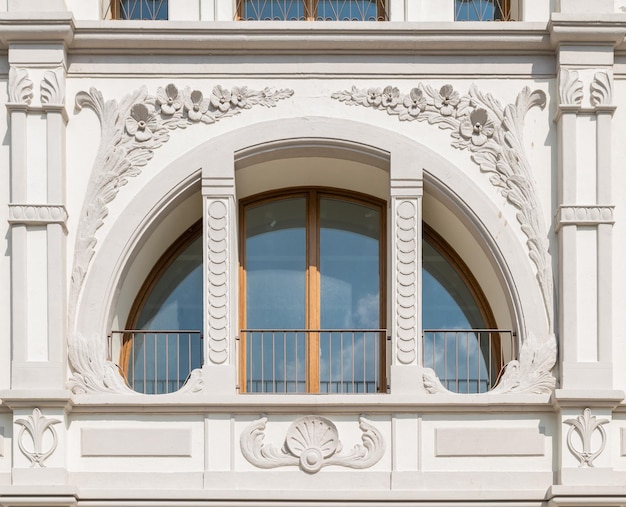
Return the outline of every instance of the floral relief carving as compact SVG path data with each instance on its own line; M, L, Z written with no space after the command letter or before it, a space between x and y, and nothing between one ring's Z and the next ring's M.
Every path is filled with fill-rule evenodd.
M41 92L41 103L44 105L63 105L65 100L65 89L64 80L59 78L57 72L53 71L46 71L40 86Z
M605 71L598 71L594 76L590 86L591 92L591 103L593 107L611 105L612 99L612 72L609 70Z
M580 467L594 467L593 462L603 451L606 445L606 433L602 425L609 423L608 419L599 419L591 415L591 410L587 407L581 415L574 419L565 420L564 423L571 426L567 434L567 444L570 451L580 462ZM592 437L595 431L598 431L601 439L599 447L594 451L592 448ZM582 444L582 449L577 449L573 441L573 434L575 430L578 434Z
M213 363L220 364L224 363L228 357L229 334L228 317L228 284L229 266L228 259L229 255L228 248L228 201L224 199L209 199L207 206L207 234L208 256L207 262L208 334L209 358Z
M358 444L348 451L343 451L336 426L329 419L319 416L305 416L294 421L288 430L282 446L266 445L264 441L267 417L263 416L245 429L240 438L240 445L242 453L249 462L259 468L268 469L286 466L298 466L306 473L315 474L324 467L333 465L357 469L369 468L380 461L385 451L385 444L381 433L362 416L359 419L359 427L362 433L362 445Z
M417 314L418 260L418 201L414 199L403 199L396 201L396 219L395 230L396 234L395 243L397 268L396 285L396 326L397 340L396 345L398 362L405 364L410 364L415 361L418 334L416 318Z
M565 225L585 225L589 226L603 224L614 224L614 206L606 206L594 205L590 206L584 205L573 205L571 206L561 206L558 210L555 219L555 229L558 230Z
M22 426L18 434L17 439L18 446L21 451L31 462L31 467L45 467L44 461L55 452L58 445L58 437L54 425L60 423L61 420L45 417L38 408L35 408L32 414L25 419L16 419L15 423ZM52 441L47 449L44 449L44 436L47 431L51 433ZM26 431L31 436L32 446L25 445L24 438Z
M155 96L149 95L144 87L119 100L105 100L101 92L94 88L76 95L77 110L87 107L95 112L101 124L101 138L78 223L70 290L69 314L70 330L75 324L75 312L88 268L95 251L96 233L103 223L108 213L108 204L112 202L129 178L137 176L153 156L154 152L168 141L172 131L200 122L211 123L236 115L255 106L274 107L280 101L293 95L293 90L254 90L244 87L228 90L215 86L208 100L203 93L189 88L180 89L172 84L158 89ZM74 392L132 392L125 385L114 363L107 359L102 337L82 337L72 331L69 341L69 355L74 374L69 384ZM199 380L187 389L198 391Z
M569 70L565 68L561 68L559 74L559 97L561 106L580 106L583 98L583 84L579 77L578 71L573 70Z
M13 224L28 224L35 225L42 224L59 223L65 225L68 217L67 211L63 205L33 204L9 204L9 222Z
M488 177L491 182L517 211L516 217L525 236L528 254L536 269L536 276L541 292L549 329L549 334L540 340L529 336L523 344L519 360L511 364L511 379L518 376L513 374L514 370L541 368L534 376L539 383L535 389L543 392L547 385L542 379L549 374L556 361L556 350L553 332L553 283L546 226L540 212L535 181L525 153L523 141L524 118L529 109L534 106L545 107L546 97L543 91L524 88L518 96L515 103L504 106L490 94L481 92L476 86L472 86L468 94L462 96L449 85L444 85L438 90L421 83L407 94L413 97L412 102L405 102L407 96L392 88L363 90L356 87L335 93L331 97L352 106L363 106L385 111L403 121L426 121L430 124L451 131L452 146L458 149L469 150L472 159ZM424 376L425 386L431 393L446 389L437 385L438 381L427 371ZM525 382L513 382L515 391L528 390L534 392L535 388ZM562 77L577 80L576 76L565 73ZM579 100L577 92L571 91L572 100ZM409 112L411 103L420 103ZM578 89L579 85L574 82L573 89ZM425 98L425 102L419 101L418 97Z
M30 105L33 98L33 83L29 78L29 74L27 70L22 68L11 67L9 73L9 84L8 88L9 94L9 101L13 104L21 104Z

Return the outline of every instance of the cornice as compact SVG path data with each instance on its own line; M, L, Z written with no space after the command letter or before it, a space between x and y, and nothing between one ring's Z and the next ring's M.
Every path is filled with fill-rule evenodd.
M20 13L6 13L0 13L0 48L4 49L13 43L31 43L54 42L61 42L67 47L71 45L75 30L75 23L71 13L67 12L53 13L37 13L37 17L26 18Z
M553 13L548 26L552 46L556 49L561 45L572 44L610 45L617 47L623 44L626 34L626 14L595 14L586 16L578 14L574 15L558 13Z
M474 52L494 53L529 52L547 53L551 50L548 33L545 23L432 23L360 23L352 22L312 23L272 21L268 22L157 22L77 21L71 52L98 52L136 54L147 52L166 54L173 53L220 54L310 54L321 53L344 54L421 54L448 51L461 53Z

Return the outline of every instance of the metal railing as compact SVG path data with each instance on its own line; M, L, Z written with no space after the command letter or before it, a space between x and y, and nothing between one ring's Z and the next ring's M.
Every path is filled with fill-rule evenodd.
M241 337L245 340L246 360L246 392L261 393L298 393L307 392L307 373L309 368L319 361L319 393L372 393L381 392L380 378L381 360L381 349L384 345L386 329L362 329L358 330L332 329L299 330L293 329L246 329L241 331ZM319 358L307 358L311 340L316 340L319 348ZM315 386L309 386L309 390L317 391Z
M510 21L511 17L510 6L511 0L455 0L455 21Z
M163 394L177 391L183 386L192 370L201 367L203 362L202 339L202 332L194 330L122 330L111 332L109 339L109 356L111 356L113 343L116 338L122 343L120 364L128 385L135 391L146 394Z
M237 0L237 6L236 15L238 20L253 20L260 21L264 20L285 21L309 20L328 21L383 21L387 19L387 15L385 11L385 2L381 0Z
M505 364L517 356L517 352L514 333L510 330L484 329L461 330L457 329L423 329L422 350L423 365L434 370L443 386L448 390L459 393L481 393L489 391L498 381Z
M103 19L138 20L168 20L168 0L109 0L103 13Z

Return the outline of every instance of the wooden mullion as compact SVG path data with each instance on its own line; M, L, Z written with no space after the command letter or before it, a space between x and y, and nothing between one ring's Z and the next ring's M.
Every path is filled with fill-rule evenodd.
M238 309L240 330L246 329L246 320L247 316L246 305L246 268L245 264L246 254L246 233L245 206L240 203L239 210L239 286L239 307ZM239 369L238 380L240 388L238 392L243 393L247 392L247 335L240 335L239 344Z
M304 9L305 19L308 21L315 21L317 18L317 0L304 0Z
M307 296L306 304L307 312L307 329L319 329L320 323L320 284L319 261L319 205L317 192L311 191L308 198L307 209ZM319 393L319 333L309 333L308 334L307 349L307 392Z
M388 19L386 10L385 5L385 0L377 0L377 21L387 21Z

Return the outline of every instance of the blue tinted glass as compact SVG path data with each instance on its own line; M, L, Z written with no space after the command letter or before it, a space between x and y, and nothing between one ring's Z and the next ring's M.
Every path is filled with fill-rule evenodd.
M304 0L244 0L243 7L241 15L243 20L305 20Z
M503 19L502 11L497 0L455 0L455 20L460 21L490 21Z
M317 19L324 20L367 21L376 21L378 18L378 13L376 0L319 0L318 4Z
M120 5L120 19L137 20L168 20L168 0L121 0Z

